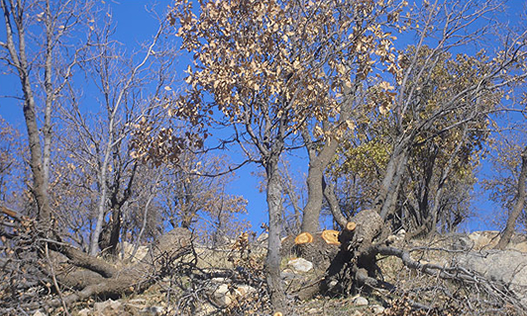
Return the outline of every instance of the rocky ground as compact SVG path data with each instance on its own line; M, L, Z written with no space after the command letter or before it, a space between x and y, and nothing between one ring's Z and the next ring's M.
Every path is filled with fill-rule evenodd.
M193 255L176 266L173 274L162 279L143 293L119 298L92 299L64 308L33 313L33 315L81 315L85 316L106 315L124 316L129 315L264 315L270 314L263 270L265 254L265 235L247 244L241 244L237 241L220 249L211 249L195 246ZM404 266L397 257L377 257L385 281L396 286L393 290L371 289L345 295L322 295L317 291L319 282L323 278L327 266L285 253L282 264L282 275L292 307L291 315L344 315L348 316L377 315L522 315L522 310L513 304L497 306L488 303L487 290L481 288L482 284L454 282ZM496 279L496 273L505 273L505 262L515 261L516 270L511 277L501 276L506 281L517 284L516 296L524 294L527 283L527 273L523 273L523 264L527 265L527 243L524 237L517 236L509 251L500 253L486 252L486 248L492 248L496 232L478 232L470 235L443 236L427 240L404 241L404 234L392 235L390 242L399 248L409 250L413 259L423 264L449 267L456 260L460 260L476 269L485 269L478 275ZM148 252L139 248L135 256L143 256ZM481 260L498 256L492 259L496 267ZM141 261L140 257L125 262ZM124 260L115 265L125 265ZM468 253L479 254L475 257Z

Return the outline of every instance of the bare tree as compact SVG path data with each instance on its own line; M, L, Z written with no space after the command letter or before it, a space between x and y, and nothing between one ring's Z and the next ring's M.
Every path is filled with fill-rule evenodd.
M49 188L51 149L53 135L52 128L52 117L62 91L68 82L74 68L78 63L78 53L83 49L81 45L72 55L62 44L62 38L70 35L81 22L85 13L90 10L90 2L83 2L61 1L62 2L38 1L30 4L22 1L9 1L3 0L0 4L2 9L6 31L5 40L1 45L7 52L6 57L1 59L18 75L21 83L24 103L23 110L28 136L31 168L34 182L32 190L38 208L39 218L43 226L51 223L52 212L50 207ZM36 34L29 34L33 24L38 30ZM38 91L33 91L36 84L43 89ZM39 97L42 98L42 107L39 103ZM31 42L32 38L37 38L37 42ZM42 125L37 124L41 119Z
M137 166L133 161L126 162L127 158L118 156L124 139L130 132L125 127L138 118L129 118L128 122L122 122L119 114L127 110L133 114L133 88L137 83L139 70L146 65L164 28L162 24L146 51L144 58L136 65L130 68L130 72L114 82L118 65L113 63L118 52L111 45L109 36L111 31L108 26L94 39L98 49L95 53L96 56L91 64L98 78L94 78L97 83L101 93L103 104L107 115L105 143L102 148L95 148L101 154L98 171L98 180L100 191L100 195L97 210L97 219L90 243L90 254L95 256L98 251L100 235L103 229L104 218L107 212L107 206L113 208L111 221L109 245L113 250L119 237L121 216L120 207L129 197L133 180ZM119 199L118 195L121 179L113 179L113 189L107 185L110 181L108 173L112 159L119 165L121 158L125 159L124 164L132 164L128 187L124 189L124 195ZM116 165L114 175L119 178L120 166ZM114 205L108 205L109 200ZM98 147L97 143L93 144Z

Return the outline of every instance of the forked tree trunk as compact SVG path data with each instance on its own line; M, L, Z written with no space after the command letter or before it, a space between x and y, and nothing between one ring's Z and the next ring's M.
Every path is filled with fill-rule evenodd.
M374 250L375 246L383 244L387 235L383 232L384 228L384 222L378 213L373 210L363 210L355 215L351 220L352 225L346 225L346 228L340 233L339 240L341 243L339 252L332 261L320 286L322 291L328 294L356 294L364 285L373 286L384 286L381 282L375 281L380 275L380 269L376 263L376 254Z
M333 127L327 122L323 122L323 129L329 135L321 148L311 140L311 137L306 128L302 129L301 134L308 153L309 161L309 165L307 182L308 192L308 200L303 212L303 216L301 230L313 234L317 232L319 228L319 219L322 206L325 195L324 191L325 187L324 183L324 173L327 167L335 155L340 142L336 129L341 128L340 126L347 123L351 115L352 103L360 86L358 77L357 75L353 88L343 87L343 91L346 96L346 100L341 104L341 112L337 122ZM328 199L332 211L335 210L331 203Z
M525 147L521 155L522 162L521 167L520 174L518 178L516 202L514 207L508 218L507 222L506 227L496 247L498 249L505 249L509 243L514 232L517 219L523 210L525 202L526 194L527 167L527 147Z
M308 151L309 161L308 175L307 179L308 199L303 211L303 215L301 231L313 234L317 232L319 228L319 220L324 198L324 187L323 182L324 172L334 156L336 152L339 143L337 138L331 135L317 155L316 145L311 141L309 133L304 128L302 135ZM343 114L343 119L347 118L347 114Z

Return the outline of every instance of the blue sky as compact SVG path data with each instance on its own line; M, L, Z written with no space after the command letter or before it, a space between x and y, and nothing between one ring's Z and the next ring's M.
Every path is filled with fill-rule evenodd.
M112 17L115 22L116 31L113 38L124 44L127 50L133 51L139 49L139 44L147 42L152 38L158 27L158 20L146 10L156 4L157 12L163 12L173 1L111 1L101 2L111 7ZM231 193L243 195L249 202L248 209L249 217L256 231L261 223L267 221L267 207L264 194L258 192L258 183L261 179L253 174L258 171L253 165L240 169L237 173L237 178L231 185ZM478 212L478 217L470 220L462 229L469 230L476 230L495 228L491 220L487 218L489 214L497 210L497 207L488 202L484 194L474 202L474 211ZM22 109L18 102L7 98L0 98L0 115L11 124L20 129L25 134L22 118ZM11 76L3 76L4 71L0 69L0 96L9 94L16 90L19 96L20 87L18 78ZM292 174L301 175L307 173L307 161L303 151L298 151L291 160ZM524 0L509 1L510 10L508 12L511 25L514 25L518 18L518 14L522 12L524 5ZM238 162L244 159L234 147L228 152L233 162ZM179 70L182 75L187 66L188 58L181 56ZM491 171L487 163L483 163L481 175L488 175ZM4 38L4 27L0 25L1 38Z

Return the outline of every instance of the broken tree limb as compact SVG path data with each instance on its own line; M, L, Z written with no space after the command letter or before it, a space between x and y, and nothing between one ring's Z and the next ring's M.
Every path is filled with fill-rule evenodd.
M22 222L23 221L25 217L21 215L16 211L12 209L0 204L0 212L18 221L18 222Z
M518 252L512 251L491 251L482 253L478 252L471 252L457 253L452 263L448 266L431 263L422 263L413 259L408 251L388 246L378 246L370 251L383 255L399 257L406 267L443 279L458 281L483 289L489 296L506 303L524 310L527 308L527 291L524 286L526 278L527 264L525 262L524 255Z
M53 241L48 241L49 249L58 252L66 256L70 260L72 264L78 267L84 268L97 273L106 278L110 278L117 274L118 270L114 266L99 258L91 256L85 253L69 244L61 243Z
M11 304L3 304L3 312L13 310L19 307L29 310L44 308L52 308L71 304L80 300L96 297L104 299L109 298L117 298L127 294L142 292L154 283L175 269L176 263L188 257L192 252L192 235L187 229L177 228L161 236L161 237L152 244L148 253L142 260L132 265L119 269L102 259L90 256L71 245L53 240L36 237L33 245L42 245L49 247L48 265L51 261L52 266L42 266L41 270L47 270L48 274L52 274L54 282L63 289L67 287L68 291L62 291L60 298L48 300L31 300L23 302L18 301ZM69 260L57 257L58 252L63 255ZM59 260L49 260L55 257Z
M328 203L330 210L335 220L339 225L340 227L344 227L347 223L347 219L342 213L340 207L339 202L335 193L333 184L325 182L325 177L323 177L322 180L323 194L325 198Z

